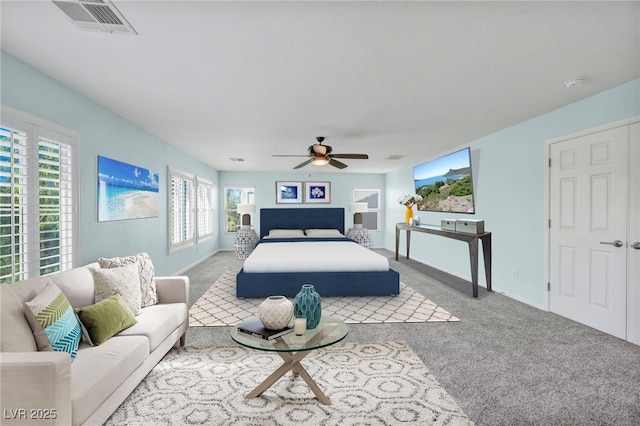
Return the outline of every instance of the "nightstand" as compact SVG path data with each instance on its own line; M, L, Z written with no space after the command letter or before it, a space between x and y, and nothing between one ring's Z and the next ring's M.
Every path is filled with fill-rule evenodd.
M371 243L370 234L366 228L350 228L347 233L346 237L353 240L362 246L366 248L370 248Z

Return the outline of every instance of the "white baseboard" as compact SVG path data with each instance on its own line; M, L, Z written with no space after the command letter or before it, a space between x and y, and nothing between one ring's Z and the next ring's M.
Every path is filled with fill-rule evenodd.
M527 305L537 308L544 311L549 311L543 304L537 303L532 301L513 294L503 290L496 286L492 282L492 291L493 291ZM467 281L471 281L471 275L465 275L444 269L443 268L418 259L412 258L412 260L416 261L449 274L465 280ZM479 287L484 287L486 290L486 279L485 282L480 281L480 275L478 278L478 283Z
M192 263L181 269L173 274L174 276L179 275L183 275L185 272L201 263L206 260L220 251L223 251L223 249L218 249L210 253L196 261Z

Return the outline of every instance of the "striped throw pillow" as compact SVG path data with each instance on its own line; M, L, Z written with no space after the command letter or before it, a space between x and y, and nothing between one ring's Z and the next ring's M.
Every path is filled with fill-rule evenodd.
M32 324L32 329L36 329L39 325L43 329L54 351L63 351L69 353L72 361L75 359L82 334L81 327L75 312L64 293L52 282L48 282L39 294L24 304L28 307L27 318ZM34 319L38 324L33 324Z

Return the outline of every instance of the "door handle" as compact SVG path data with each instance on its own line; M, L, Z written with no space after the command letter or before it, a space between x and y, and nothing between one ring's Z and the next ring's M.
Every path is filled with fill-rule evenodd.
M631 247L637 250L640 250L640 242L635 242L631 244Z
M623 242L620 240L615 240L612 242L600 242L600 244L605 244L612 245L615 247L621 247L623 246ZM640 244L639 247L640 249Z

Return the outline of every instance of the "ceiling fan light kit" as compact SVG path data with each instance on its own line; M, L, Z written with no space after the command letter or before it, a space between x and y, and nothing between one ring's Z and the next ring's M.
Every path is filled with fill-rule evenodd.
M295 170L303 167L310 163L317 166L330 165L339 169L343 169L347 167L347 164L340 162L334 158L359 159L368 159L368 154L333 154L331 146L322 144L325 138L326 137L319 136L315 139L319 142L308 147L308 155L272 155L275 157L309 157L309 159L302 163L294 167Z

